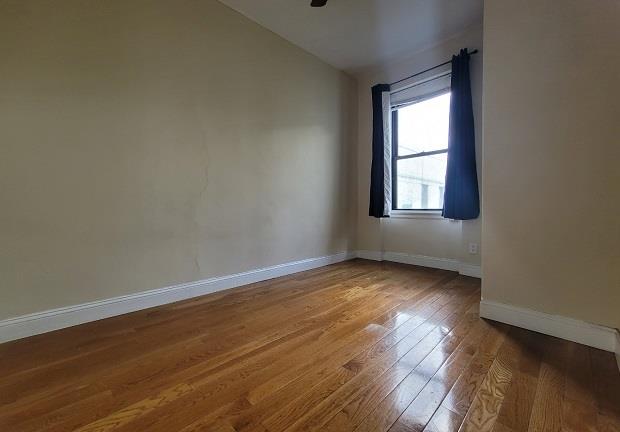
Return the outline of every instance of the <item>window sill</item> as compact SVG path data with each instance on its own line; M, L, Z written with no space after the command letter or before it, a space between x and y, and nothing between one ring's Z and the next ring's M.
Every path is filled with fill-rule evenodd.
M406 210L392 210L390 214L390 218L394 218L417 219L444 219L441 214L441 211L428 211Z

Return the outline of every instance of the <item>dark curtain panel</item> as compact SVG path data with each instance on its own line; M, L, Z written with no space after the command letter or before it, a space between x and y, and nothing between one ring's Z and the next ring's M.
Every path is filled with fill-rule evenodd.
M470 56L466 49L462 49L458 56L452 56L451 95L449 125L448 157L444 198L443 217L461 220L476 219L479 215L479 194L476 165L474 124L469 69L469 62Z
M385 199L385 174L384 165L385 161L384 150L384 130L383 107L383 93L390 90L390 86L386 84L379 84L372 87L373 130L372 143L372 158L371 171L370 194L369 215L378 218L386 217L388 209L384 209Z

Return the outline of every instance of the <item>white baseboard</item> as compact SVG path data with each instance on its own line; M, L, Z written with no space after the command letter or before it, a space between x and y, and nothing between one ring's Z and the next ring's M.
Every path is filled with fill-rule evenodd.
M382 252L378 251L363 250L359 250L355 252L356 256L356 257L369 260L379 261L383 261L383 256Z
M360 258L378 261L388 261L440 269L452 271L456 271L463 275L479 278L481 278L481 270L480 266L462 263L457 260L452 259L432 257L398 252L386 252L363 250L358 250L356 256Z
M89 322L183 300L252 283L258 282L320 267L354 258L356 253L343 252L334 255L312 258L249 271L241 273L202 280L128 295L45 311L8 319L0 321L0 343L18 339Z
M383 252L383 259L388 261L421 266L453 271L458 271L459 263L457 260L442 258L438 258L404 253L390 252Z
M468 276L481 279L482 277L481 270L481 266L479 265L475 265L463 263L461 263L460 262L458 271L462 275Z
M519 307L486 300L482 300L480 304L480 316L489 319L534 331L611 352L618 352L618 330L561 316L553 315Z

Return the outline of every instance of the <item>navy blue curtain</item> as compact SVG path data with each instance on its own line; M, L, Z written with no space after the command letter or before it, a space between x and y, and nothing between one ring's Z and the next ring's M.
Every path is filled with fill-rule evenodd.
M386 217L390 209L384 209L386 200L385 193L385 162L383 104L383 93L390 90L389 84L379 84L372 87L373 134L372 139L372 156L371 171L370 194L369 215L378 218Z
M470 54L463 48L458 55L452 57L451 94L449 125L448 156L444 200L443 217L461 220L476 219L480 213L478 183L476 165L474 124L469 69Z

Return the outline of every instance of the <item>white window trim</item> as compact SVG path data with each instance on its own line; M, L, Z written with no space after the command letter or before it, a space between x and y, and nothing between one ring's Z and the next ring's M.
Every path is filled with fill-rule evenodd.
M393 218L418 219L443 219L441 210L417 210L413 209L409 210L405 209L400 209L398 210L392 210L390 217Z
M391 208L390 217L400 218L421 219L444 219L442 215L442 210L406 209L395 209ZM440 90L435 91L416 98L404 104L391 106L391 112L399 109L437 96L451 91L451 87L447 87ZM451 72L441 74L429 79L420 81L423 83L430 81L439 77L451 75ZM393 188L393 177L394 173L391 169L390 175L392 178L390 183ZM394 127L390 121L390 128ZM391 203L393 207L395 201ZM446 147L446 155L448 150ZM409 87L404 88L408 89Z

